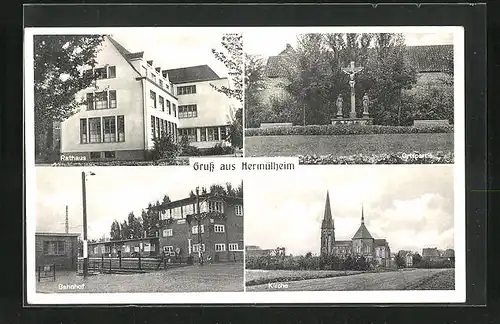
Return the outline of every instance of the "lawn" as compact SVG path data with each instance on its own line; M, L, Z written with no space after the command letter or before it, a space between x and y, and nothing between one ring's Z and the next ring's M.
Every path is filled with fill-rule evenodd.
M309 155L321 155L348 156L358 154L377 154L384 153L388 154L401 152L406 153L411 153L417 151L421 153L434 152L438 151L453 152L454 148L453 133L414 133L410 134L380 134L358 135L299 135L277 136L257 136L245 137L245 156L249 157L258 156L286 156Z
M318 270L251 270L247 269L245 272L245 285L248 286L264 284L272 282L283 282L303 280L309 279L326 278L341 276L344 276L362 273L361 271L340 271Z
M196 265L166 270L153 271L146 273L122 274L99 274L91 276L85 279L81 276L77 276L76 272L61 272L56 274L56 282L49 279L45 279L41 282L37 282L36 289L38 293L123 293L156 292L234 292L243 291L243 278L244 274L243 263L220 263L216 264L206 264L202 266ZM85 283L84 289L78 290L65 290L60 288L60 284L65 285L80 284Z

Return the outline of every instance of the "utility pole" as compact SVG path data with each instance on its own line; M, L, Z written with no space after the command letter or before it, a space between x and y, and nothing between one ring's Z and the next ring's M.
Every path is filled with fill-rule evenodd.
M200 265L203 265L202 239L201 230L201 217L199 199L199 187L196 187L196 201L197 211L198 231L198 239L199 257L199 261Z
M86 199L86 176L84 171L82 171L82 189L83 209L82 207L83 213L83 258L84 256L83 265L83 274L84 278L86 278L88 274L88 265L87 234L87 220Z

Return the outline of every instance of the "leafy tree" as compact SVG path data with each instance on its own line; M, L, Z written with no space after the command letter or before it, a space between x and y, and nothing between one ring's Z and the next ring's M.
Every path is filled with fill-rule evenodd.
M120 226L121 230L121 239L124 240L132 238L129 226L126 219L121 224Z
M231 117L231 121L228 128L228 133L227 137L233 148L237 148L241 149L243 146L243 111L241 107L233 114L235 115Z
M226 195L227 193L225 188L224 187L224 186L217 184L212 184L209 189L209 193L211 194L220 195Z
M171 135L164 135L160 137L156 137L153 139L154 145L152 152L152 160L166 160L166 162L170 164L175 163L176 159L180 152L180 146L176 143Z
M260 122L266 119L262 117L266 109L261 100L261 93L265 88L265 67L264 60L257 56L245 54L245 103L244 101L245 109L245 126L248 128L260 127Z
M305 258L312 258L312 252L307 252L305 256Z
M395 262L397 267L400 268L404 268L406 266L406 262L404 258L401 254L402 253L398 253L395 258Z
M55 122L61 122L75 113L80 103L76 100L76 93L92 85L93 77L83 77L82 67L94 67L96 63L96 55L103 40L103 35L34 35L34 105L35 131L35 157L43 157L52 149L47 137Z
M119 222L116 220L114 220L111 226L110 236L111 240L119 240L122 238L120 226Z
M420 267L421 264L423 259L422 258L420 254L419 253L415 253L413 256L413 260L412 258L413 263L413 267Z
M230 88L223 86L219 87L212 85L213 88L220 92L225 94L230 98L236 98L242 105L243 101L243 71L244 67L243 62L243 34L226 33L228 34L223 34L221 44L224 49L220 52L212 48L212 52L216 58L218 60L224 64L228 70L228 74L232 82L232 87Z
M167 204L171 202L171 200L168 195L165 194L162 201L163 204Z
M243 198L243 182L242 180L238 186L235 191L235 195L236 197L240 197Z
M132 211L128 216L128 224L129 234L130 238L136 239L144 237L143 236L143 228L142 223L140 218L135 217L135 216Z

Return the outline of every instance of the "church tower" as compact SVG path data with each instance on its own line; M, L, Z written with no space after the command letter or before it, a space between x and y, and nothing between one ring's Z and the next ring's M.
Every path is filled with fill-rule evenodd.
M375 245L375 241L365 225L364 218L364 209L362 205L361 216L361 222L360 226L355 234L352 239L353 251L354 254L359 255L366 257L370 259L373 257L374 253Z
M320 255L333 255L333 249L335 241L334 224L331 212L329 196L329 192L327 191L324 215L321 228L321 244Z

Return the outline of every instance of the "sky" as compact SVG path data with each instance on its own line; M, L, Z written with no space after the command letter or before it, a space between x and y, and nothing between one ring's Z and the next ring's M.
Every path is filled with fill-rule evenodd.
M454 234L453 166L400 166L389 166L315 166L303 167L302 172L288 173L268 173L245 179L245 217L252 220L245 223L245 245L258 245L263 249L285 246L288 254L301 255L310 252L318 254L320 249L320 230L325 208L326 192L329 191L332 214L335 226L335 239L340 240L350 240L360 226L362 204L364 208L365 224L374 238L387 239L393 253L402 250L409 250L421 253L423 247L453 248Z
M244 32L244 48L246 53L266 57L273 56L278 54L285 49L287 44L291 44L295 49L297 45L297 36L298 34L296 30L283 28L278 30L277 29L273 30L268 29L259 31L249 32ZM407 46L422 45L453 44L453 33L427 33L403 33L405 38L405 42Z
M159 28L150 28L146 29L138 28L122 28L115 30L110 35L128 50L132 52L139 52L144 51L144 56L146 60L154 60L153 67L160 67L163 69L169 69L208 64L220 77L227 77L227 70L225 66L213 56L212 49L222 50L221 39L223 34L218 31L212 31L208 28L202 29L196 28L183 28L181 32L177 29Z
M96 176L89 176L86 183L88 228L88 239L94 239L101 238L105 233L108 238L111 224L115 218L120 222L126 219L129 213L133 211L136 217L141 216L141 210L157 200L161 201L166 193L172 201L188 197L189 193L198 186L207 188L214 183L223 185L227 182L231 182L235 188L241 181L241 176L237 173L227 171L223 173L196 172L189 167L184 166L158 167L134 167L132 173L129 167L97 167L90 169ZM75 167L68 168L36 167L36 187L35 208L36 232L54 232L65 233L65 206L68 205L69 233L82 233L82 190L81 173L83 169Z

